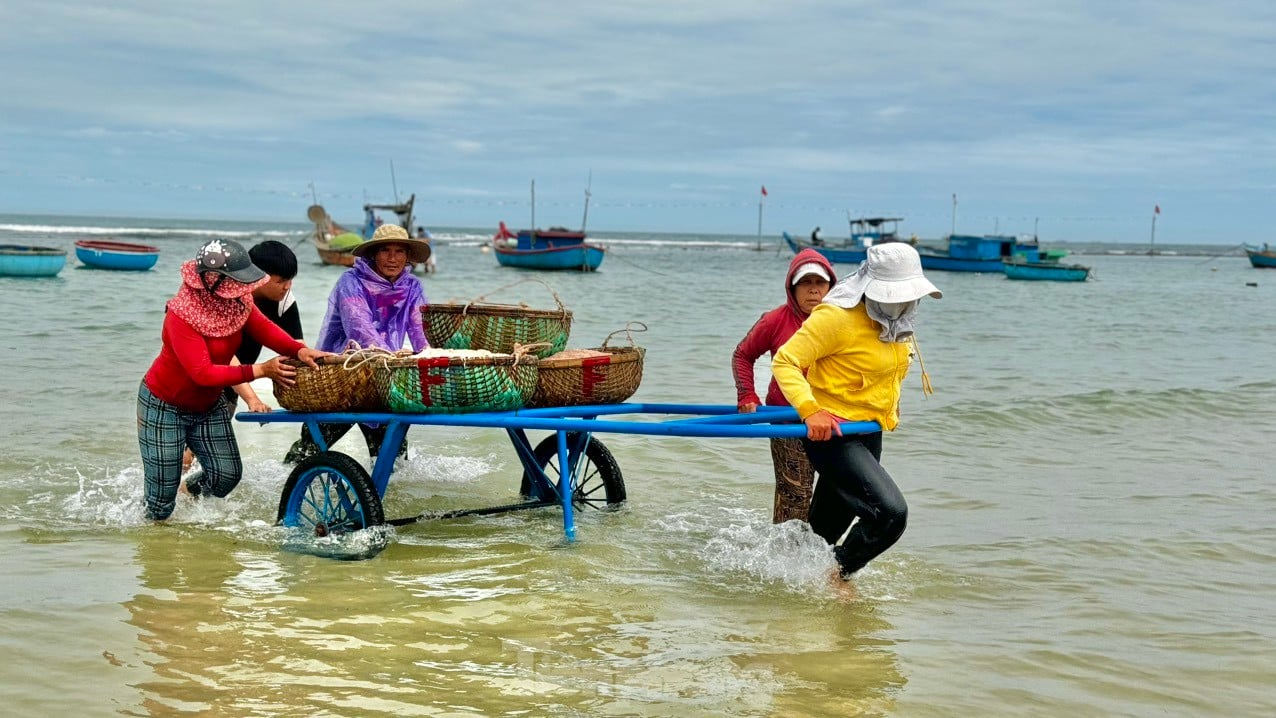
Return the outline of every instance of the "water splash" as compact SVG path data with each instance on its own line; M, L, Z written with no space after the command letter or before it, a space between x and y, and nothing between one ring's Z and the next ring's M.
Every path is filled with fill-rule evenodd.
M697 546L696 555L713 573L748 577L760 588L778 584L791 591L812 594L828 593L828 576L836 565L830 546L804 523L796 521L773 525L764 513L755 509L721 506L703 512L678 513L656 520L657 526L670 534L681 537L679 542Z
M340 560L362 560L374 557L387 547L393 540L395 533L391 526L377 526L345 534L332 534L318 537L311 531L298 528L282 528L281 544L284 549L291 552Z

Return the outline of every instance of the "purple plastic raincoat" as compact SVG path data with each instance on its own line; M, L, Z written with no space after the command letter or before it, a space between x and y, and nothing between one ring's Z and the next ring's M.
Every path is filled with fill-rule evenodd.
M363 347L378 347L393 351L402 349L406 337L414 351L420 351L429 346L424 332L420 308L428 303L419 279L406 271L393 284L377 273L365 259L359 257L351 269L341 275L330 294L328 306L316 347L323 351L342 352L351 339Z

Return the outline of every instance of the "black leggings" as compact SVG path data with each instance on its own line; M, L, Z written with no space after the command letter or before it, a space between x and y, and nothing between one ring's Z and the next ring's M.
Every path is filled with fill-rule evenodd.
M808 457L818 476L810 508L809 522L814 532L833 545L843 577L847 577L892 546L904 532L907 519L907 505L897 486L880 464L882 432L836 437L826 441L803 440ZM848 533L847 528L857 516L858 520ZM846 537L841 546L836 545L844 533Z

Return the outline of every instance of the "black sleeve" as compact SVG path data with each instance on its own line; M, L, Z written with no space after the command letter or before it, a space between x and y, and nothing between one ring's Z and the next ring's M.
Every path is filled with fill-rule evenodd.
M299 341L303 341L303 333L298 305L294 302L290 308L280 317L276 323L288 334L295 339Z
M263 307L262 303L258 303L258 307L266 317L295 339L302 340L302 331L300 315L296 302L281 316L277 314L277 304L270 302L267 306ZM245 332L236 356L242 364L247 365L256 363L262 351L262 345Z

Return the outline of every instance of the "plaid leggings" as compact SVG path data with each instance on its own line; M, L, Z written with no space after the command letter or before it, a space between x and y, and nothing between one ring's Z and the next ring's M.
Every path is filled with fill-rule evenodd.
M193 494L209 493L223 498L236 487L242 477L242 463L236 439L232 429L230 407L223 396L209 411L198 413L187 412L155 397L143 382L139 388L137 406L138 441L144 470L144 498L147 518L154 520L164 520L173 513L182 472L182 453L188 445L203 468L204 473L198 484L189 487Z

